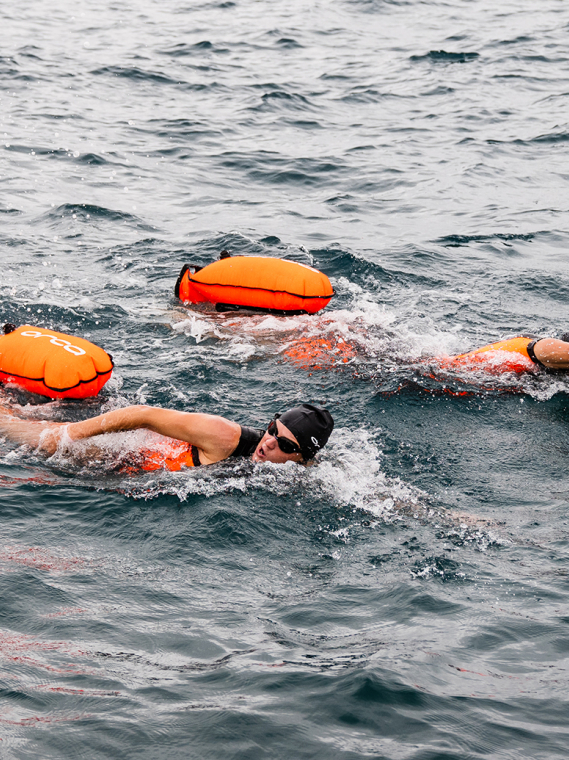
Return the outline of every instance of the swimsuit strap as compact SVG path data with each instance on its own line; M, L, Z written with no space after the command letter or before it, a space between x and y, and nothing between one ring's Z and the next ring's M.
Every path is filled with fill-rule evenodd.
M528 343L526 350L531 360L539 366L543 368L548 369L548 367L541 362L535 355L534 348L535 344L541 340L541 338L537 338Z
M236 448L230 456L233 457L246 457L252 455L263 436L265 431L261 429L258 429L245 426L241 426L241 433L239 441Z

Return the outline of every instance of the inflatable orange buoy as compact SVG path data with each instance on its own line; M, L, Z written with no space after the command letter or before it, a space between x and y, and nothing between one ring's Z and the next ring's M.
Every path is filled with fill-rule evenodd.
M526 348L534 339L527 337L518 337L512 339L493 343L467 353L441 360L440 365L445 368L462 368L471 369L480 368L492 373L512 372L521 373L535 369L537 365L533 362Z
M183 267L175 287L175 295L183 301L191 303L210 302L215 304L217 311L231 311L245 308L253 311L283 315L314 314L326 306L335 293L327 276L311 267L291 261L271 257L251 256L240 256L232 257L224 251L221 255L221 259L203 268L195 267L192 274L189 264Z
M101 348L83 339L42 328L26 325L16 329L13 325L5 325L4 329L6 334L0 338L0 382L18 385L31 392L54 398L72 398L79 399L95 396L110 377L113 367L112 357Z

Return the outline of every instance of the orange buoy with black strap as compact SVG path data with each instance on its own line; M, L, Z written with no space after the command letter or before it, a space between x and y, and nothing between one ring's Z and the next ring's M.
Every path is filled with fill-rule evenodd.
M193 303L209 302L215 304L218 312L246 309L257 312L283 315L314 314L326 306L335 293L327 276L318 270L303 264L278 258L258 256L230 256L227 251L223 251L219 260L202 268L185 264L178 278L174 294L184 302Z
M4 328L5 335L0 337L0 382L17 385L30 392L53 398L67 398L82 399L96 395L111 376L113 365L112 357L101 348L84 339L27 324L18 328L8 323Z
M440 360L440 365L445 368L460 368L471 369L480 368L492 373L512 372L521 373L535 369L539 364L533 355L532 348L537 339L530 337L517 337L510 339L493 343L463 354Z

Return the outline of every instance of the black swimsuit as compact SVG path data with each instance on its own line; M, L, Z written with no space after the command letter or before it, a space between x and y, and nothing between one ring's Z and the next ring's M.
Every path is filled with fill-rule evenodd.
M241 426L241 433L239 441L234 451L230 454L228 458L239 457L247 457L252 455L263 436L265 431L261 429L256 429L245 426ZM199 449L193 445L192 450L192 458L194 466L203 466L199 458Z
M230 457L244 457L251 456L254 452L262 438L265 431L261 429L258 429L245 426L241 426L241 435L237 446Z

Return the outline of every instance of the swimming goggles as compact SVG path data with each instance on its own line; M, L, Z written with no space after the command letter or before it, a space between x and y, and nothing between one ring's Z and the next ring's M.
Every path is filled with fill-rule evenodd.
M268 425L267 431L269 435L275 438L280 449L283 453L288 454L302 453L300 447L295 442L288 438L283 436L279 436L276 421L274 418Z

